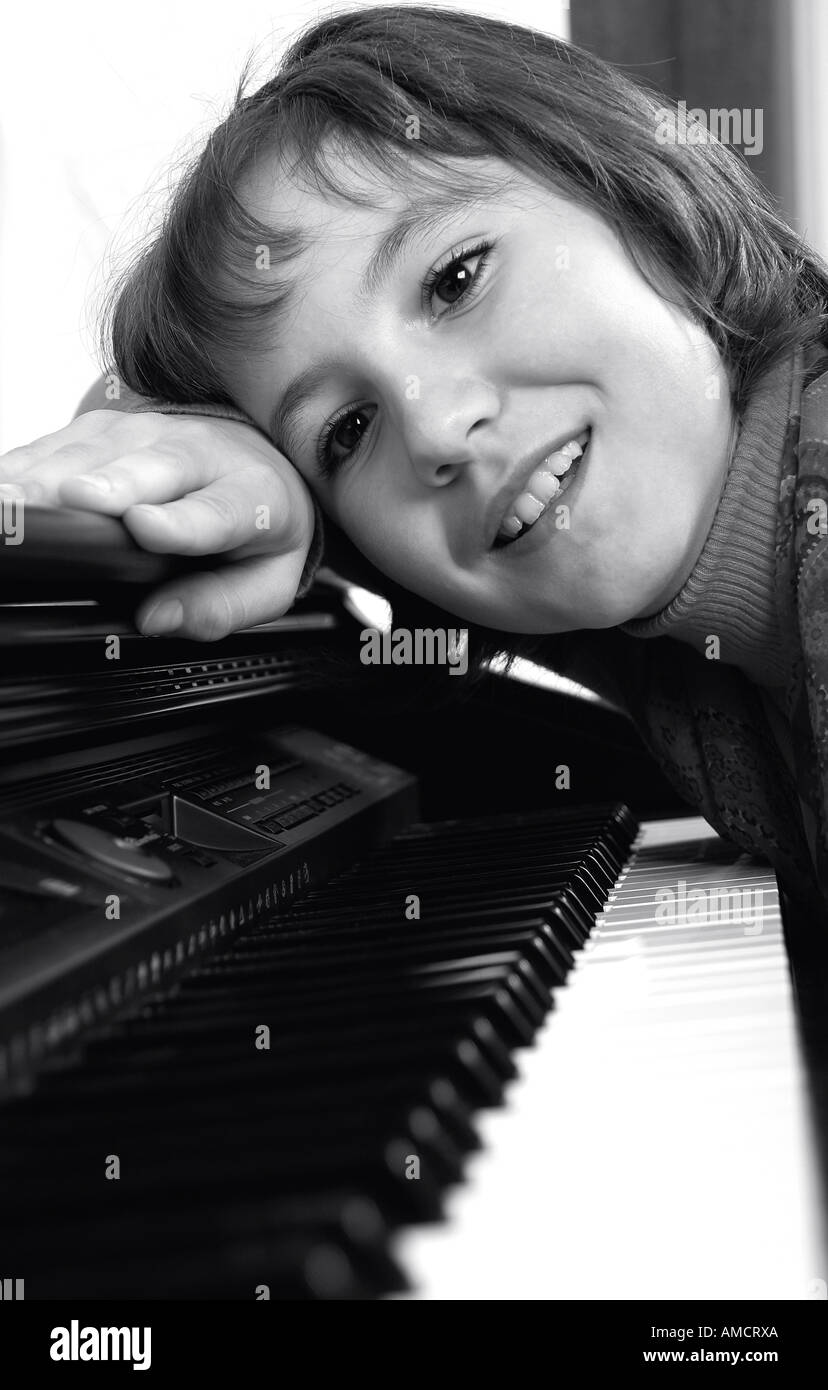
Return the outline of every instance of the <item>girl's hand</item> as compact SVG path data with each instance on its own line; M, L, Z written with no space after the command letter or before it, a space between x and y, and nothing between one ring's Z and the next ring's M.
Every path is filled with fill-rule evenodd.
M173 633L208 641L282 615L293 603L313 535L314 511L309 490L296 469L257 430L240 422L192 415L169 415L156 412L130 413L105 409L89 411L55 432L0 456L0 496L19 496L37 506L70 506L120 516L139 546L154 552L225 557L226 563L212 564L202 573L183 576L155 591L139 608L135 622L145 634Z

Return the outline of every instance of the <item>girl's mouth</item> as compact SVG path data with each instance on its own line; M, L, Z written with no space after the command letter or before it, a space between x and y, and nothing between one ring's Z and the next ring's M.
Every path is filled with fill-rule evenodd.
M518 500L516 513L504 520L493 545L493 549L501 549L521 541L553 505L571 488L585 459L591 438L590 428L563 450L572 460L566 467L565 471L561 472L561 455L556 456L557 462L554 468L539 469L530 482L526 492ZM580 452L576 452L574 445L579 446Z

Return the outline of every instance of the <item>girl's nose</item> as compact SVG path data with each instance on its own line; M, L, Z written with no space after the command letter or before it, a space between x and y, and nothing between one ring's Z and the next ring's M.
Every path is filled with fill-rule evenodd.
M496 419L500 407L496 393L488 384L473 380L434 381L418 381L419 394L411 393L408 385L403 403L403 432L407 455L416 474L425 484L442 487L453 481L477 454L487 425Z

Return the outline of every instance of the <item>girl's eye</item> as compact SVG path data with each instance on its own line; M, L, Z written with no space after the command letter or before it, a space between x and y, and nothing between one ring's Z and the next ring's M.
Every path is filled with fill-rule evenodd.
M473 247L451 252L449 259L429 272L422 285L422 305L432 311L435 298L439 298L449 305L445 313L436 317L444 317L453 312L458 304L473 298L477 290L491 250L491 244L485 243ZM478 264L474 271L469 271L468 264L477 260Z
M330 479L343 462L357 453L372 418L370 414L374 407L349 408L333 419L323 430L318 449L318 463L320 471L325 478Z
M428 273L421 287L422 306L432 312L435 298L443 299L448 305L446 311L435 316L442 319L455 311L457 306L470 300L476 292L492 247L491 242L452 251L448 259ZM317 463L322 476L330 480L345 461L354 457L361 447L372 418L373 406L347 407L322 430L317 451ZM476 260L478 264L474 271L469 271L468 264Z

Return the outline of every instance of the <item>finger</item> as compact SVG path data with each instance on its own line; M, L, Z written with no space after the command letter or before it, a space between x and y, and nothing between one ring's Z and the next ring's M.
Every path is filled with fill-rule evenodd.
M0 478L3 482L14 481L23 476L30 470L44 463L49 457L48 448L44 447L44 440L38 440L30 444L14 448L0 456Z
M136 624L146 635L168 635L185 636L205 641L219 640L232 632L280 617L293 604L305 558L300 550L288 554L251 557L201 574L181 578L157 591L140 607L136 615Z
M78 448L82 451L93 441L100 437L104 428L109 429L116 423L117 415L111 411L86 412L86 413L48 433L0 454L0 477L7 471L19 472L62 451Z
M290 543L296 524L285 484L276 472L265 465L255 465L218 479L206 487L160 507L137 505L124 512L124 520L137 541L146 549L188 555L219 554L261 538L262 545L270 548Z
M57 489L53 486L48 486L29 478L23 477L11 482L4 482L0 484L0 494L19 498L33 505L42 506L56 506L59 500Z
M30 445L18 448L0 457L0 480L17 482L25 487L36 481L51 493L59 479L71 472L78 474L91 469L101 457L101 444L97 440L93 445L88 441L80 440L70 445L62 445L49 449L49 439L54 436L47 436Z
M14 448L0 455L0 479L13 480L39 469L55 457L67 458L77 473L94 464L101 456L101 445L104 429L109 430L118 422L116 413L109 411L88 412L54 431L35 440Z
M112 440L98 439L58 447L50 455L30 449L26 459L12 464L2 476L20 487L31 502L46 502L85 507L118 515L128 506L139 502L162 503L211 482L227 464L215 452L187 449L175 454L162 449L144 448L114 456Z
M133 505L156 505L170 502L211 483L227 461L200 451L197 455L185 450L178 456L159 451L144 449L125 455L82 473L63 473L59 491L60 500L67 505L82 505L119 515Z

